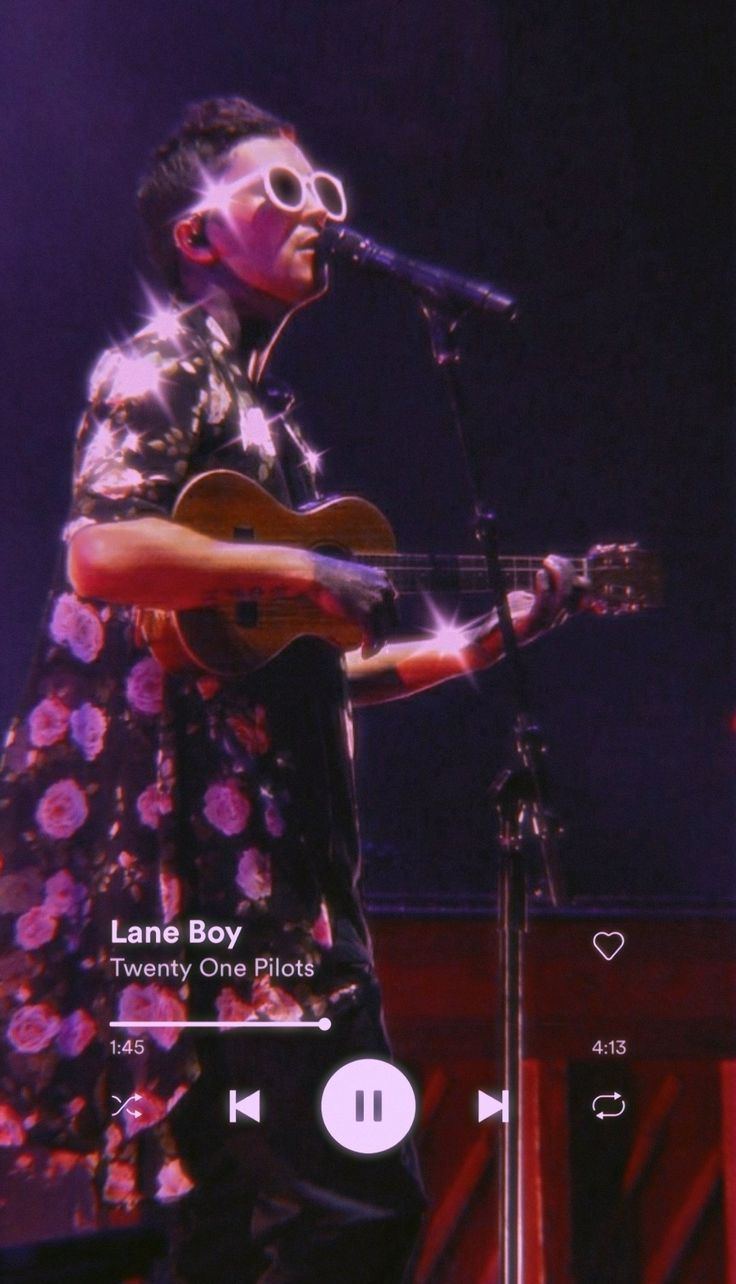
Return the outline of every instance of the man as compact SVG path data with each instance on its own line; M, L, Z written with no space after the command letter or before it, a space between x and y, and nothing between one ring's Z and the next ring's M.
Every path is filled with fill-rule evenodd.
M327 287L316 246L325 221L346 215L340 180L313 168L288 126L236 97L194 105L177 134L160 149L139 194L148 243L173 297L132 340L103 354L92 375L89 404L78 431L66 575L55 587L25 705L8 738L0 816L6 863L0 890L5 965L2 978L7 1053L0 1085L1 1139L33 1164L36 1146L88 1158L104 1205L132 1210L146 1199L171 1208L176 1280L350 1281L389 1284L402 1278L418 1226L423 1199L408 1148L369 1162L339 1152L314 1122L317 1092L332 1068L351 1055L388 1053L361 901L348 732L349 691L361 702L404 695L493 662L500 654L499 630L491 619L447 649L430 640L380 646L394 596L384 572L282 545L220 540L170 519L184 482L216 468L241 472L291 508L316 497L316 460L291 417L289 399L266 383L267 358L287 319ZM301 639L266 667L236 680L193 669L165 675L139 628L141 609L178 611L242 598L271 602L302 598L326 615L357 624L365 645L345 659L319 640ZM237 931L245 974L202 975L197 952L180 947L187 923L193 918ZM558 618L573 589L569 566L551 558L547 591L514 597L515 628L524 641ZM150 973L136 972L130 927L180 927ZM226 1122L227 1093L262 1087L267 1103L261 1127L235 1127ZM193 1036L174 1023L194 1018L250 1022L250 1030ZM328 1015L331 1031L277 1029L280 1022ZM254 975L254 959L275 960L279 971Z

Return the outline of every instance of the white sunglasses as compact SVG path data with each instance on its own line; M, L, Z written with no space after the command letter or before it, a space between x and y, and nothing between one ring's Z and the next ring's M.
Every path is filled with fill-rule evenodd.
M303 208L310 196L323 208L330 220L343 222L347 214L347 202L343 186L339 179L324 171L314 171L306 176L287 165L279 164L260 168L241 180L227 184L231 195L258 182L263 182L266 195L270 202L279 209L293 213ZM206 205L206 196L202 204Z

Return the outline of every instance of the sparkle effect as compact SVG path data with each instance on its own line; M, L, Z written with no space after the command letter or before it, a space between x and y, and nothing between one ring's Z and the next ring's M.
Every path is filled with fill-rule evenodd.
M445 618L430 601L430 607L434 620L434 628L430 633L429 644L442 655L453 655L461 659L470 639L465 627L457 623L457 617Z
M232 203L235 196L245 185L243 179L228 181L220 177L213 176L200 166L200 176L201 184L197 200L188 211L189 215L218 213L228 226L232 226Z
M460 625L456 612L450 617L444 616L430 596L425 596L425 601L434 623L434 628L428 631L428 639L423 645L423 649L428 652L433 651L443 657L455 657L459 667L471 682L475 684L477 664L472 663L470 648L483 636L491 631L497 624L496 612L485 613Z
M314 477L321 471L321 461L325 453L324 451L317 451L309 447L304 447L304 464Z
M183 317L192 308L172 306L170 300L160 298L143 279L138 278L145 300L145 306L142 312L144 326L141 333L173 348L174 352L178 357L182 352L182 341L184 334L181 322Z

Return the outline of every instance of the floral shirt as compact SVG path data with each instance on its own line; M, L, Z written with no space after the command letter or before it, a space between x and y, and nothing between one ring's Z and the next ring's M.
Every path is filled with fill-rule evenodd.
M131 1208L139 1197L136 1138L144 1130L161 1141L155 1195L166 1202L191 1188L166 1126L166 1116L200 1072L190 1034L176 1026L136 1027L138 1021L318 1019L337 1002L353 1001L372 963L357 887L358 864L343 666L337 653L318 642L303 640L256 674L236 682L201 673L165 674L136 631L134 610L75 596L61 560L23 706L7 737L0 782L0 1010L5 1028L0 1078L0 1146L17 1146L21 1168L36 1145L75 1153L96 1171L103 1200ZM215 467L239 470L291 507L315 497L315 459L291 419L289 398L257 396L245 374L242 354L211 315L197 308L174 311L101 357L91 377L90 398L76 440L72 507L65 538L87 523L169 515L184 482ZM185 925L197 914L204 923L240 926L237 955L215 945L148 949L112 943L111 920L123 939L129 925ZM203 956L248 963L247 974L202 978L197 967ZM169 969L114 974L116 956L131 964L168 962ZM143 1052L115 1056L112 1044L138 1038ZM254 976L254 957L278 961ZM115 1109L134 1095L134 1108Z

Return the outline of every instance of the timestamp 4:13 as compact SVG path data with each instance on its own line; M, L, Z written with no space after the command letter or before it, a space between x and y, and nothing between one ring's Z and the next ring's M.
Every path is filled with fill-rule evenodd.
M623 1039L613 1039L607 1041L597 1040L592 1047L592 1052L598 1055L622 1056L627 1054L627 1040Z

